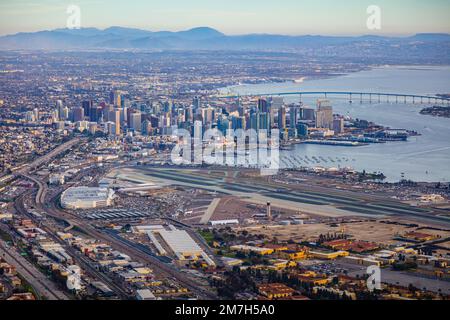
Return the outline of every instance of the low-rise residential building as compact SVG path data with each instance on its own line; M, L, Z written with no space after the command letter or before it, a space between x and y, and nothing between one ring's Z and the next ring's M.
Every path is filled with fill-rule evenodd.
M259 293L264 296L270 299L284 298L287 297L291 296L294 294L295 290L281 283L271 283L267 284L262 284L257 287Z

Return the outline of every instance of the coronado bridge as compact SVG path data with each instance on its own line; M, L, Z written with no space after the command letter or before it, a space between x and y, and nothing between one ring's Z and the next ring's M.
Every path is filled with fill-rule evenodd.
M301 102L303 96L312 96L328 98L330 96L348 97L347 98L349 102L359 102L380 103L384 102L391 103L424 103L440 105L450 104L450 98L436 95L418 95L414 94L392 93L368 92L340 91L301 91L297 92L283 92L261 93L245 93L237 95L238 94L228 94L220 95L217 97L226 98L236 98L248 96L250 97L265 96L299 96Z

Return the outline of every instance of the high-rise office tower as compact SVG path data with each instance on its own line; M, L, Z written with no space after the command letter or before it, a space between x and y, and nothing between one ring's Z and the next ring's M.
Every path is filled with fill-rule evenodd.
M152 126L150 121L146 119L146 120L143 121L141 127L141 131L143 135L151 135L152 131Z
M260 129L269 130L270 128L270 119L269 114L268 112L264 112L262 113L258 113L258 130Z
M130 118L129 125L130 128L140 132L142 127L141 125L142 123L142 117L141 112L134 112L130 114Z
M59 119L58 110L56 109L54 110L53 110L51 115L52 119L52 123L54 123L58 121Z
M113 109L108 112L108 121L114 123L114 134L117 136L119 136L121 132L120 119L120 109Z
M135 113L135 109L129 108L126 110L126 121L129 127L130 123L131 115L134 111Z
M114 122L108 121L105 125L107 133L109 134L107 135L116 135L116 131Z
M284 105L284 101L283 97L271 97L270 102L270 120L273 125L275 122L275 117L279 109Z
M89 118L91 122L95 122L99 121L101 115L102 109L99 107L95 106L91 106L89 113Z
M126 107L122 107L124 108L121 108L121 124L122 126L126 124L124 123L128 123L128 118L127 120L128 113L128 109L130 108Z
M91 100L84 100L86 101L82 101L82 107L84 111L84 115L87 117L90 117L90 111L93 105L93 101Z
M163 112L166 113L170 113L171 111L171 106L169 102L165 101L163 104Z
M208 108L203 108L201 109L201 113L203 121L203 125L209 125L213 122L214 116L214 109L210 107L206 107Z
M193 138L196 139L198 138L201 141L203 134L203 126L201 121L197 120L195 120L193 125L192 127L192 131L191 133Z
M178 114L177 113L177 107L175 103L173 102L172 102L170 111L172 115Z
M335 134L339 134L344 132L344 119L342 118L335 118L333 121L333 126L332 128Z
M233 116L232 119L232 129L234 130L241 129L245 130L246 128L246 121L245 117L241 116L239 117Z
M165 115L161 115L159 118L159 128L162 129L169 127L170 127L170 118L169 118Z
M222 134L226 135L228 130L230 129L230 123L227 117L226 117L222 115L218 118L217 125L218 130L222 132Z
M111 105L106 105L102 107L102 111L104 118L105 121L110 121L115 122L114 116L112 112L113 110L114 112L114 107ZM111 119L110 117L111 114Z
M269 112L269 104L266 99L264 99L260 98L259 100L258 98L258 110L259 112L263 112L265 113Z
M331 104L329 100L323 99L318 99L317 102L316 123L316 127L321 128L326 128L331 129L333 124L333 113Z
M116 113L114 112L114 108L113 110L107 110L105 114L105 120L106 122L110 122L114 123L115 121Z
M84 120L84 109L81 107L76 107L72 109L72 117L73 122L82 121Z
M278 116L278 128L281 129L285 129L286 127L286 109L283 105L280 109L279 107Z
M313 108L307 107L302 107L299 109L300 115L300 119L303 120L311 121L315 120L315 111Z
M153 116L150 116L150 120L152 128L158 128L159 126L159 118L155 116L151 115Z
M284 101L283 97L271 97L270 102L270 104L271 108L278 109L282 107L284 103Z
M62 108L62 114L60 114L60 120L67 120L69 117L69 108L66 106Z
M62 100L57 100L56 103L56 108L58 112L58 116L59 120L66 120L62 118L64 113L64 108Z
M296 125L298 121L299 117L299 107L292 105L290 108L289 112L290 124L290 128L296 128Z
M193 111L191 107L186 107L184 114L185 120L187 122L192 122L193 120Z
M121 96L120 91L116 90L114 90L110 92L110 104L111 104L115 107L120 107L121 105Z
M250 116L250 129L256 130L256 132L259 128L259 120L258 113L251 113Z
M316 111L315 120L315 127L318 128L326 128L325 123L326 125L325 116L325 115L323 111L318 110Z
M193 98L193 109L194 111L200 108L201 108L201 101L200 97L197 96Z
M120 111L121 110L118 109L114 110L115 115L114 119L115 125L115 135L118 136L119 136L121 132L120 119Z
M36 108L35 107L33 111L34 115L35 121L39 121L40 119L40 114L38 109Z
M241 106L240 105L237 109L239 116L241 117L245 115L245 111L244 107Z

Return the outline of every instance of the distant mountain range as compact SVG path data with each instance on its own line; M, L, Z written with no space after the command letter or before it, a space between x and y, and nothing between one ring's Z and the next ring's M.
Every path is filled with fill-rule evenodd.
M352 37L326 36L311 35L295 36L264 34L253 34L229 36L209 27L200 27L184 31L174 32L165 31L155 32L131 28L117 27L112 27L102 30L94 28L70 29L59 29L29 33L20 33L0 37L0 49L15 50L19 49L40 50L109 49L174 50L245 50L278 51L294 51L328 47L326 46L348 48L355 46L362 48L373 46L389 47L402 46L414 47L421 46L430 46L436 49L440 46L446 50L443 54L448 54L450 45L450 34L435 34L425 33L407 37L390 37L369 35Z

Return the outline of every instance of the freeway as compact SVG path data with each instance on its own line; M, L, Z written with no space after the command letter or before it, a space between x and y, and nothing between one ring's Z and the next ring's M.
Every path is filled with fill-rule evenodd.
M183 275L174 267L161 261L158 257L150 255L135 245L122 240L100 231L94 228L87 222L79 220L73 223L91 237L108 243L116 249L143 263L151 266L157 272L162 275L165 275L173 278L192 292L204 298L213 299L217 297L213 293L199 287L197 283ZM62 212L59 212L58 216L61 216Z
M45 298L51 300L67 300L69 299L67 295L56 287L56 285L43 274L34 266L23 257L15 250L8 249L4 242L0 239L0 255L10 264L15 266L17 271L32 287L41 298Z
M105 283L119 296L125 298L130 298L127 292L117 285L103 273L94 268L87 259L81 255L76 250L54 234L54 231L42 224L39 226L56 242L62 245L63 247L70 255L75 261L89 276L95 279L99 279ZM20 195L16 200L14 204L15 210L22 215L28 217L34 221L35 217L31 215L27 211L24 206L24 197L27 195ZM36 207L42 210L44 210L40 204L36 204ZM42 195L45 197L45 194Z
M23 166L19 167L21 168L17 170L14 173L20 174L29 172L34 169L38 168L41 164L47 163L52 159L71 148L82 140L82 138L74 138L60 145L45 155L36 159L32 162Z
M37 207L44 211L49 216L58 219L64 219L70 226L75 226L82 230L91 237L105 242L117 249L132 257L138 261L151 265L154 269L162 274L167 275L175 279L191 291L201 297L212 299L217 298L213 293L198 287L196 282L188 278L173 267L163 262L156 257L149 255L138 248L98 230L78 216L64 211L58 206L59 192L54 195L49 199L46 198L48 188L45 183L35 177L25 173L20 174L29 179L37 184L38 190L34 201ZM89 269L94 275L104 281L123 296L127 293L122 290L114 283L106 278L104 274L96 270L91 270L83 261L79 261L83 265ZM55 240L62 242L59 238L55 236ZM65 248L70 252L71 248Z
M69 213L58 208L58 202L59 194L55 194L48 202L49 206L43 209L49 214L57 218L62 218L82 230L91 237L108 243L116 249L123 252L136 260L151 266L157 272L163 275L169 276L175 279L191 291L202 297L212 299L217 297L211 292L200 288L196 282L185 276L172 266L161 261L158 257L150 255L138 247L104 232L100 231L92 226L89 221L86 221L75 214Z

